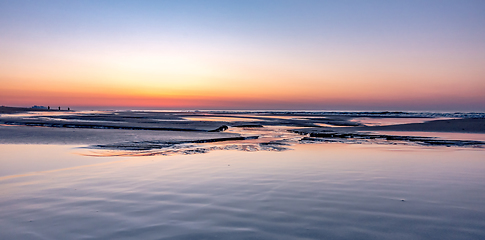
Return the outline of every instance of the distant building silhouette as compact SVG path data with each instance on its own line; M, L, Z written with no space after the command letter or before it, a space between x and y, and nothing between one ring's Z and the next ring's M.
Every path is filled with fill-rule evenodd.
M44 106L39 106L35 105L30 108L34 109L48 109Z

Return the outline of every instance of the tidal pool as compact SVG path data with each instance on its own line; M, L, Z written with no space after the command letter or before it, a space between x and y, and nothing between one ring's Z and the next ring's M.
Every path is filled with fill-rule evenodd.
M26 145L0 144L0 239L485 239L485 149L366 144L319 143L292 145L292 150L276 152L213 151L205 154L133 157L95 157L83 155L83 149L67 145Z

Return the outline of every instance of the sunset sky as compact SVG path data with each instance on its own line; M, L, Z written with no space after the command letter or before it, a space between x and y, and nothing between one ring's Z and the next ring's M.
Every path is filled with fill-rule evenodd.
M0 105L15 106L49 105L85 109L91 108L102 109L291 109L314 110L416 110L485 111L485 1L445 1L344 1L246 1L40 1L0 0Z

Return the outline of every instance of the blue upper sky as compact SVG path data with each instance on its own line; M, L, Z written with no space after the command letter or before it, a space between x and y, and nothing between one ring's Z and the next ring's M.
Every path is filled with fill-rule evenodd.
M214 94L200 85L214 88L222 82L242 87L219 97L224 100L242 103L235 108L251 108L253 102L266 102L266 107L281 108L288 106L299 108L387 108L414 109L423 104L423 108L450 109L484 109L485 73L483 66L485 59L485 1L159 1L0 1L0 82L11 91L19 88L19 82L24 86L42 83L67 82L78 88L106 87L117 81L121 89L109 89L121 95L136 85L139 94L147 94L154 98L170 96L205 99ZM244 83L263 83L263 87L278 85L274 90L268 88L249 97L251 90L244 87ZM319 96L315 88L324 88L327 98ZM118 70L133 78L114 76ZM149 92L149 88L158 89L160 94ZM347 99L339 97L344 93L352 95ZM388 98L389 104L382 104ZM229 96L238 96L231 100Z

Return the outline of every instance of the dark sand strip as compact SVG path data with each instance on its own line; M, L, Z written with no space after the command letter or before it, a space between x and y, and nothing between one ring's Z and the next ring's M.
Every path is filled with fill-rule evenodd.
M485 133L485 119L451 119L449 120L438 120L421 123L416 123L396 125L382 126L364 127L360 127L352 128L352 130L359 131L409 131L432 132L451 132L474 133Z

